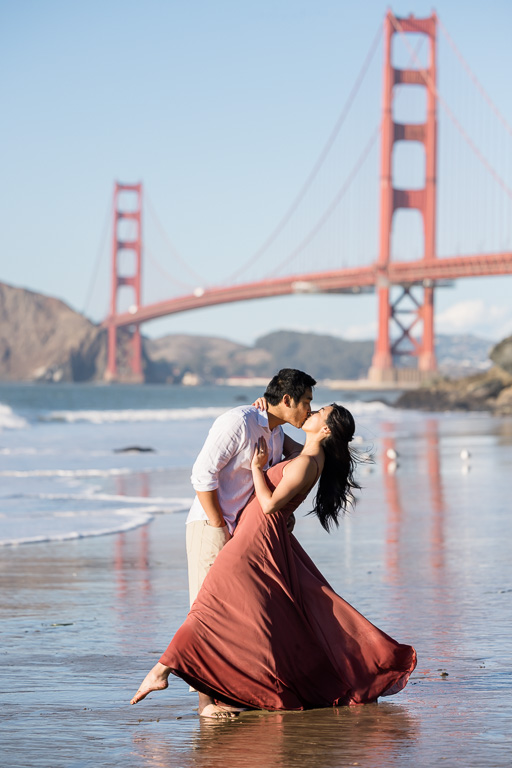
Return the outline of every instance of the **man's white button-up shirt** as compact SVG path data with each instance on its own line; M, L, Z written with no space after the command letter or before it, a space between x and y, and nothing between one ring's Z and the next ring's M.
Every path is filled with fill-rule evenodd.
M269 465L278 462L282 459L284 435L282 427L278 426L270 431L267 414L252 406L240 406L225 413L214 422L192 469L191 481L195 491L211 491L216 489L221 510L229 530L233 532L239 511L244 507L254 490L251 463L258 438L264 437L268 445ZM187 523L198 520L206 520L207 516L196 496L189 513Z

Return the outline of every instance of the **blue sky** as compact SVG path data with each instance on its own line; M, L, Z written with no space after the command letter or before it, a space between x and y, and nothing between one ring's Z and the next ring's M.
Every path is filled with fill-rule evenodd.
M1 187L2 246L0 281L57 296L97 321L103 318L108 308L109 245L108 226L114 180L145 183L144 235L146 248L145 301L154 301L196 287L199 281L180 265L185 261L206 286L221 283L254 255L289 207L315 163L342 110L386 12L387 3L374 0L358 3L330 0L268 0L254 1L93 0L83 3L48 0L0 1L2 136ZM350 338L371 338L375 332L376 306L375 297L287 297L202 310L150 323L142 328L149 335L186 332L222 336L249 343L263 333L282 328L332 333ZM440 205L438 238L439 254L512 248L510 199L493 185L444 113L440 115ZM378 46L357 99L318 180L278 241L240 279L264 279L301 242L349 173L380 119L382 46ZM512 4L507 0L482 3L445 0L436 9L441 21L508 123L512 124L512 101L510 93ZM319 238L294 263L290 271L333 266L339 256L342 264L367 263L375 256L378 207L379 144L377 140L357 180ZM494 340L512 332L512 277L461 281L437 292L437 326L444 332L471 332ZM512 188L512 139L480 99L440 33L439 87L475 142ZM418 257L418 221L408 216L396 241L396 254ZM404 184L414 183L415 165L422 166L412 147L405 147L396 167ZM391 6L397 15L430 15L431 2L399 2ZM181 259L174 258L169 240Z

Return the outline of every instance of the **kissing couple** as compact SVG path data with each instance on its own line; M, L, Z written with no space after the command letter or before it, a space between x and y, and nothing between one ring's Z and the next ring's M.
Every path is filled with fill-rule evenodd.
M311 412L315 379L300 370L282 369L270 380L264 396L251 406L239 406L217 418L192 469L192 482L196 495L187 519L187 551L191 610L158 662L146 676L131 703L138 703L151 692L166 689L171 672L186 681L199 695L199 716L219 719L233 717L244 709L294 710L368 703L403 689L416 665L416 652L411 646L400 644L375 626L334 591L293 535L294 512L317 485L313 511L328 532L351 503L354 491L360 488L354 476L357 459L350 445L356 427L350 411L335 403ZM306 443L300 445L283 432L284 422L303 429Z

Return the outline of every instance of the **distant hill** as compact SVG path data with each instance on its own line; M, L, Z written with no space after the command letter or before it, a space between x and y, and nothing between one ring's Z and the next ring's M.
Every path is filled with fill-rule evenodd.
M179 383L185 374L195 374L201 381L211 381L232 376L234 370L239 370L236 360L238 355L243 355L249 350L245 346L222 338L176 334L154 339L145 338L143 343L148 359L146 371L146 379L153 382L162 382Z
M373 341L349 341L333 336L287 331L277 331L260 338L255 342L255 347L266 350L271 356L270 366L264 372L269 375L281 367L291 367L313 372L316 379L354 379L366 376L373 354Z
M440 371L446 375L457 377L481 371L490 367L491 363L489 356L494 343L492 341L468 334L458 335L450 335L436 334L436 354Z
M185 373L195 373L202 381L212 381L234 377L270 377L282 367L293 367L313 372L316 379L337 378L356 378L366 376L373 352L373 342L351 342L330 336L286 331L277 331L258 339L252 348L223 339L207 337L172 335L155 340L145 340L145 348L150 359L153 380L180 380Z
M180 383L184 380L209 383L233 377L255 377L270 378L280 367L296 367L310 372L318 379L355 379L366 376L373 355L373 341L349 341L333 336L292 331L277 331L259 338L252 347L212 336L171 335L156 339L143 338L143 363L146 382ZM0 380L85 381L103 380L106 363L106 332L58 299L0 283ZM487 367L490 342L470 336L439 336L437 342L438 361L442 372L457 376ZM120 332L119 368L121 375L127 371L128 330Z
M374 346L372 341L349 341L333 336L291 331L277 331L256 339L254 346L250 347L219 338L196 336L172 335L153 340L145 339L145 348L149 360L147 372L147 380L180 382L184 374L195 374L199 380L207 382L234 377L269 377L281 367L293 367L312 372L316 379L351 379L364 378L371 364ZM456 377L483 370L490 366L489 353L491 342L469 335L447 336L440 335L438 339L436 348L440 370L443 374Z

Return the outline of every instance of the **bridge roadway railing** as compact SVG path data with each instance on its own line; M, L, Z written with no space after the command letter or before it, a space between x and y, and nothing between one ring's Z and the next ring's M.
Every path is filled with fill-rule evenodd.
M512 274L512 252L439 258L430 261L392 262L385 268L379 268L375 263L370 266L317 273L311 273L271 279L226 287L198 288L191 294L135 308L130 311L111 316L104 321L105 326L123 327L142 323L156 318L209 306L293 294L324 293L349 293L354 294L370 291L384 282L390 285L431 285L438 281L462 278Z

